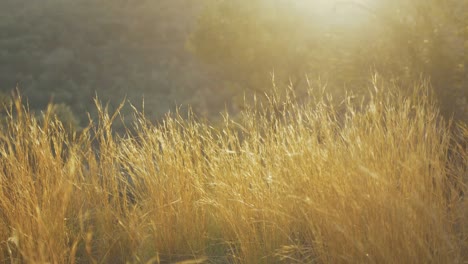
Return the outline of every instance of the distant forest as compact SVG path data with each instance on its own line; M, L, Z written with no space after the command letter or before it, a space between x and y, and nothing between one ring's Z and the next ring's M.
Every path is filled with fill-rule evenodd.
M403 87L411 85L421 77L430 79L444 114L466 121L468 115L467 58L466 54L468 47L467 0L439 1L435 0L393 1L379 7L355 6L356 18L375 20L355 27L363 27L353 31L345 31L342 26L322 23L312 15L300 15L301 7L290 2L257 0L228 1L160 0L125 1L121 0L1 0L0 5L0 92L6 101L16 88L26 97L30 108L38 113L51 103L78 126L86 126L89 113L95 115L93 98L97 95L102 102L109 103L109 111L114 110L125 98L140 109L144 106L146 115L157 120L174 107L191 105L198 116L215 119L225 109L234 113L240 108L244 96L267 91L272 85L273 76L278 87L292 86L300 95L308 85L325 84L338 99L347 89L357 94L366 92L373 72L377 72L384 78ZM337 17L342 6L337 6ZM131 110L127 105L123 113Z
M32 109L44 109L48 103L64 104L70 108L83 126L88 122L86 113L95 111L93 98L97 95L102 102L109 102L110 111L126 98L137 107L142 107L143 96L148 116L159 117L177 104L190 103L199 89L203 89L207 82L207 75L203 67L186 49L186 42L202 6L194 1L181 0L159 1L133 1L47 0L41 1L19 0L0 1L0 89L7 96L18 85L21 93L28 99L29 105Z

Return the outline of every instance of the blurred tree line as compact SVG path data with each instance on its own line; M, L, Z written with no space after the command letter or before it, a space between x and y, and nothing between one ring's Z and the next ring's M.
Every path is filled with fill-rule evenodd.
M347 90L366 94L371 75L374 71L403 87L409 86L423 76L430 79L445 114L466 121L468 116L468 93L466 68L468 43L468 0L453 0L333 1L332 12L320 12L320 6L311 9L313 0L288 1L284 0L158 0L125 1L121 0L1 0L0 8L0 91L7 94L18 85L32 109L44 109L49 102L55 103L59 113L72 112L76 117L73 122L86 125L88 111L93 117L95 109L93 99L97 94L102 102L108 102L112 111L125 97L139 108L144 96L146 116L158 118L177 104L191 104L197 114L208 117L216 116L225 108L236 112L244 96L253 93L261 94L271 88L271 72L278 86L292 85L301 96L310 80L320 79L328 84L329 90L337 99ZM339 18L348 16L348 20Z
M202 5L190 0L133 1L109 0L43 0L39 1L23 0L1 0L0 8L0 91L8 95L17 85L32 109L45 109L46 105L51 102L68 106L83 126L87 124L87 112L95 111L93 99L97 94L102 103L109 102L109 110L113 110L126 98L140 108L144 97L146 114L157 119L177 104L188 103L199 104L192 102L198 87L203 87L207 80L203 69L186 48L186 40Z
M250 91L258 92L271 87L269 77L265 72L274 72L276 81L284 85L291 85L297 90L304 90L306 75L312 79L322 78L339 99L346 89L357 93L366 93L371 74L376 72L403 88L411 86L422 77L430 80L444 114L467 121L468 115L468 88L466 68L467 58L468 0L454 0L330 1L312 0L308 1L266 0L212 0L197 21L198 25L191 37L191 48L202 60L214 66L213 70ZM326 8L331 9L327 12L320 11Z

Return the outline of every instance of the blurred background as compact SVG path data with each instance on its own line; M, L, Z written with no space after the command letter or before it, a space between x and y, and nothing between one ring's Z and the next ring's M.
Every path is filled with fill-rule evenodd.
M314 0L152 0L129 1L119 0L0 0L0 94L2 102L8 102L16 88L26 97L30 108L39 114L49 103L60 118L78 128L88 125L88 112L92 118L97 114L93 99L97 96L112 111L125 99L143 111L155 122L177 107L186 109L189 104L198 116L215 121L220 118L220 112L227 110L235 116L255 93L260 98L273 87L272 80L279 89L292 87L300 99L308 87L324 87L339 102L347 91L359 95L366 95L375 72L383 79L395 84L395 89L408 89L422 79L430 80L443 114L457 120L468 121L468 76L466 72L468 41L468 0L374 0L336 1ZM124 115L132 111L128 105L121 111Z

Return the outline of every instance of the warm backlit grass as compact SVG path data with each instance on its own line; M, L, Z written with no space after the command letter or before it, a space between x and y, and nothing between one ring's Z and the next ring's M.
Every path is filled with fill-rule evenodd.
M335 108L325 100L311 100L304 104L297 104L287 96L283 98L272 96L269 103L250 108L234 121L225 115L224 125L215 128L192 117L185 120L176 115L169 117L160 125L153 125L137 112L132 136L118 137L111 132L111 124L117 116L108 116L102 108L98 123L73 136L50 116L45 116L41 122L36 121L18 102L0 135L0 262L11 263L313 263L462 263L467 260L468 206L463 194L466 190L463 177L467 174L466 142L468 131L466 124L450 127L438 116L436 107L431 103L423 89L416 89L413 95L401 96L389 93L373 93L372 99L359 105L348 102Z

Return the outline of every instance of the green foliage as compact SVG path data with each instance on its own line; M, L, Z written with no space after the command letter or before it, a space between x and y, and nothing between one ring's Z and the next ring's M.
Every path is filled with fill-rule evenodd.
M467 84L468 76L465 68L467 47L462 44L467 39L464 30L467 26L467 19L468 1L464 0L458 1L446 1L433 0L429 1L388 1L379 8L368 11L374 13L382 26L377 36L378 42L375 48L379 51L374 60L377 70L401 81L412 82L421 74L430 78L431 82L441 104L442 110L448 115L454 115L456 119L468 121L468 88Z
M183 103L202 85L203 69L198 67L189 52L185 51L185 41L190 31L191 26L200 6L189 0L140 1L130 4L123 1L58 0L30 1L26 0L12 1L0 1L0 91L8 92L18 86L34 110L44 109L50 101L67 104L84 125L87 120L86 112L94 110L93 97L97 94L104 101L115 107L125 97L138 106L144 97L148 116L160 117L177 103Z
M243 101L244 90L248 100L252 91L262 94L271 88L271 73L280 88L291 84L302 98L307 87L306 76L313 81L319 79L328 83L329 91L339 102L344 96L344 91L349 90L356 94L367 94L369 75L375 71L399 84L398 87L409 87L422 76L430 78L445 114L466 121L468 117L467 60L468 45L467 0L366 1L335 1L334 11L322 12L324 3L331 7L330 1L244 0L233 1L223 0L168 0L154 1L146 0L130 3L125 1L57 0L32 1L28 0L0 0L0 91L7 93L18 85L34 110L44 109L50 101L67 104L75 114L82 125L87 121L87 111L95 116L92 98L97 95L113 109L125 98L139 107L144 96L147 115L157 119L177 104L190 103L196 112L212 117L225 107L235 113L239 107L229 101ZM126 108L123 113L131 112Z
M12 101L11 96L8 95L2 92L0 92L0 106L1 110L2 110L12 104Z
M51 104L49 105L47 111L49 112L45 113L57 119L64 125L64 127L70 131L73 131L80 130L79 121L69 106L65 104L61 103L59 104Z
M316 3L316 9L324 8L319 1L310 1L310 6L301 10L299 4L292 4L288 1L235 1L222 0L210 2L198 21L197 28L191 36L192 51L231 81L238 83L246 89L261 91L269 80L269 72L275 72L276 79L287 83L291 81L293 86L300 86L305 74L314 79L319 77L328 81L336 97L343 97L343 87L356 93L366 92L368 76L375 71L400 84L399 87L410 87L422 76L429 78L439 98L443 111L448 115L454 114L457 119L468 119L468 88L466 84L468 79L465 68L466 60L466 40L466 16L468 8L466 0L458 1L419 0L415 1L384 1L377 3L335 2L334 11L324 14L310 8ZM343 23L337 17L349 14L354 14ZM337 16L328 20L327 16Z
M311 51L315 49L315 42L317 37L310 33L316 30L310 25L305 25L303 17L297 16L293 7L285 2L278 1L274 3L260 0L250 1L226 1L211 2L200 17L197 26L190 39L190 47L202 60L214 65L227 80L240 83L244 89L263 91L269 87L271 83L270 73L274 73L277 79L287 80L291 78L294 83L304 77L304 73L310 66L314 55Z

